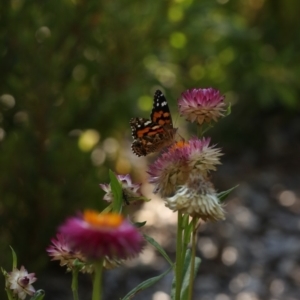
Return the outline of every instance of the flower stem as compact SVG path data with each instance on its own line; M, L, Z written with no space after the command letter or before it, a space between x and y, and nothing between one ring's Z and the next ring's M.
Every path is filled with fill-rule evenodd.
M102 300L102 281L103 263L104 259L100 259L102 260L95 262L94 267L95 265L95 270L93 282L93 287L92 300Z
M196 247L197 229L198 228L197 226L198 218L196 218L194 217L192 221L192 233L191 258L190 274L189 281L188 300L192 300L194 283L195 262L196 251Z
M180 300L181 293L182 279L183 267L183 263L182 256L183 258L182 249L182 226L183 218L182 213L178 212L178 216L177 233L176 255L176 287L175 300Z
M78 268L74 268L72 272L72 280L71 287L73 295L73 300L77 300L79 299L78 296L78 275L79 271Z
M183 215L182 227L183 231L183 237L182 242L183 240L182 251L182 262L186 261L185 260L185 257L188 246L189 243L191 238L191 234L188 229L189 225L189 215Z
M12 290L6 287L5 290L6 291L8 300L14 300L15 299L13 295Z

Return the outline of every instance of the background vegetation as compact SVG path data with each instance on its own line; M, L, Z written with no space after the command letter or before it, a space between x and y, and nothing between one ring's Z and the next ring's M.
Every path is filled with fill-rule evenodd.
M8 269L10 265L10 252L7 245L13 245L21 261L30 271L44 267L48 260L44 250L59 223L67 216L85 207L101 207L102 194L97 183L107 181L108 167L120 173L134 172L141 165L130 152L130 135L129 118L136 116L147 116L151 109L153 92L157 88L163 89L168 97L175 121L180 126L180 121L176 116L176 100L185 89L195 87L216 87L226 95L226 100L232 103L233 115L222 122L224 126L212 132L219 144L225 147L227 152L236 155L250 148L268 154L267 148L272 147L269 138L273 130L284 130L299 123L299 89L300 68L299 1L267 0L203 0L137 1L66 0L56 1L13 0L0 2L0 233L0 265ZM291 125L291 120L298 120Z

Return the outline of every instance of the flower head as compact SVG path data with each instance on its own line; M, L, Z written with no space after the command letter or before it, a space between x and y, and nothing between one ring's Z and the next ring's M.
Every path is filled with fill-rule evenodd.
M141 197L142 195L140 191L141 184L133 184L131 178L129 174L125 175L117 175L117 178L120 182L122 186L123 191L128 198ZM109 202L113 202L113 196L110 184L100 184L100 186L106 193L103 198L105 200Z
M83 273L94 273L94 267L81 252L81 251L74 249L70 245L67 240L63 234L57 234L56 237L51 240L52 244L46 250L53 261L58 259L60 262L60 266L66 266L68 271L72 270L76 267L80 266L79 271ZM105 269L112 269L121 265L122 264L122 260L111 259L106 256L103 263Z
M224 116L225 109L224 96L219 94L221 93L217 90L212 88L208 88L204 89L194 89L188 90L182 93L181 97L178 101L180 115L186 117L186 119L192 122L196 122L200 125L204 123L210 123L212 120L216 122L219 117Z
M168 148L166 152L161 155L149 168L148 172L150 176L149 182L154 184L155 186L154 192L159 193L163 197L169 197L175 194L176 191L180 185L184 185L192 172L199 172L202 176L207 177L209 172L216 169L215 165L220 164L219 157L221 156L220 149L214 147L209 145L211 139L200 139L194 138L186 142L181 141Z
M63 234L58 234L57 233L56 238L51 239L52 246L51 244L46 250L47 251L49 256L52 257L52 260L59 260L60 262L60 266L66 266L68 271L74 269L75 265L75 261L77 260L81 265L80 271L83 273L92 273L93 271L93 267L91 264L87 263L87 260L85 256L78 250L71 247L66 238Z
M165 152L151 165L149 167L148 173L150 176L149 182L155 185L154 193L160 193L162 197L173 195L176 189L176 186L182 184L186 179L188 171L188 160L187 154L184 150L183 142L178 142L172 146Z
M59 229L60 233L64 234L72 248L78 249L84 256L91 260L97 260L106 256L110 259L125 259L136 256L142 249L144 242L143 238L139 231L119 214L112 213L100 214L94 211L89 210L84 212L82 216L69 218Z
M12 272L9 273L8 280L9 287L13 292L13 293L18 295L18 298L22 300L26 298L26 294L32 296L34 295L35 291L34 287L32 285L37 279L34 273L27 274L29 273L27 271L22 265L19 271L17 268L14 268Z
M179 211L194 216L200 217L204 220L218 220L224 218L224 213L219 201L216 193L209 179L209 172L216 169L216 165L220 164L220 159L221 154L220 149L210 146L210 139L206 138L200 139L194 138L188 141L182 141L178 142L171 147L156 160L149 168L150 182L154 184L155 188L154 192L159 193L165 201L167 207L174 211Z
M188 153L188 161L191 171L199 170L205 177L210 171L216 171L216 165L222 164L220 162L220 157L222 154L220 149L214 146L210 146L210 138L206 138L200 139L196 138L192 138L186 146L185 149Z
M187 181L184 185L180 186L174 196L165 198L165 202L167 207L174 211L180 211L183 213L202 218L205 221L209 220L211 221L222 220L225 218L223 209L219 201L216 193L211 182L203 177L200 173L192 173Z

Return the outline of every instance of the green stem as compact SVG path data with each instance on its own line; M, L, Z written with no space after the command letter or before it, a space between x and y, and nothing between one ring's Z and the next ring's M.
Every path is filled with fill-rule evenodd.
M14 300L15 299L13 295L12 290L8 289L10 288L5 288L5 290L7 294L7 298L10 300Z
M185 257L189 242L190 242L191 234L189 230L188 231L189 225L189 215L183 215L182 227L183 229L183 236L182 257L182 262L186 261L185 260Z
M102 300L102 281L103 263L104 259L101 259L101 260L97 262L94 264L95 268L95 270L93 282L93 287L92 300Z
M78 268L75 267L72 271L72 282L71 287L73 295L73 300L77 300L79 299L78 296L78 275L79 271Z
M183 268L182 251L182 224L183 220L182 213L178 212L178 216L177 233L176 255L176 287L175 300L180 300L181 291L182 281Z
M197 128L197 135L201 138L203 135L202 131L202 127L199 125Z
M198 218L196 218L194 217L192 221L192 233L191 258L190 274L189 281L188 300L192 300L194 283L195 262L196 252L196 248L197 230L197 226Z

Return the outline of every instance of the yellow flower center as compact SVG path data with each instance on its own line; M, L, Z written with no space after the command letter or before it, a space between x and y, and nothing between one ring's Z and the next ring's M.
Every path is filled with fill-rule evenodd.
M83 215L83 219L90 224L94 226L115 228L120 226L123 221L123 219L122 215L115 213L104 213L102 214L92 210L86 210Z

